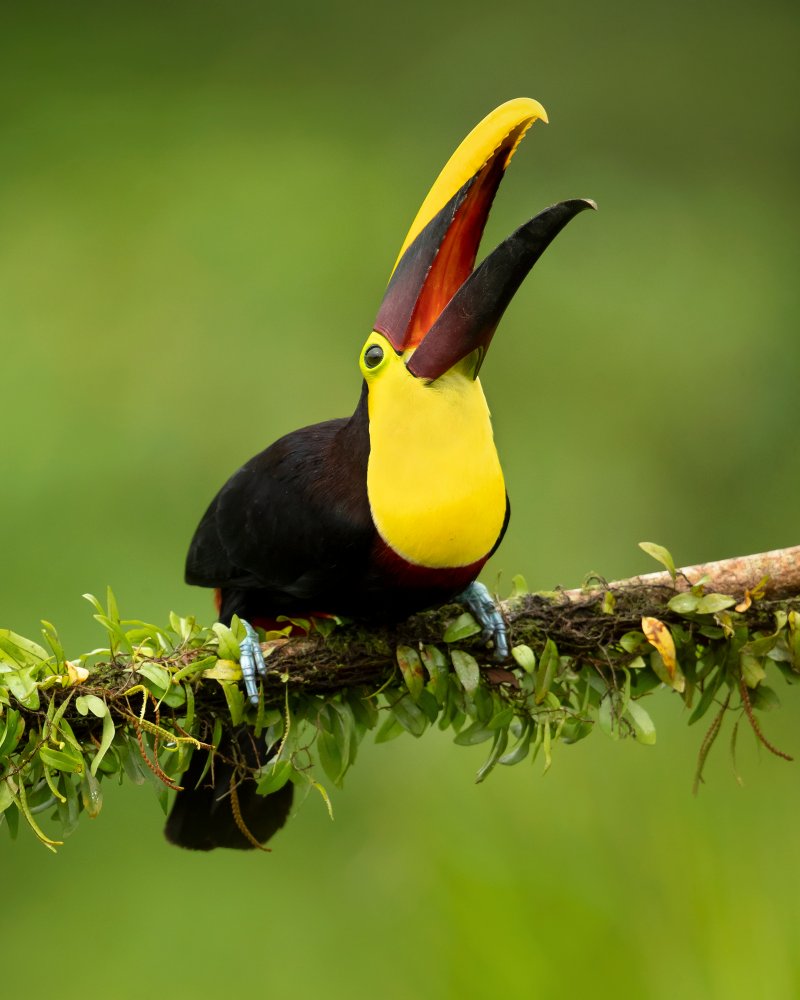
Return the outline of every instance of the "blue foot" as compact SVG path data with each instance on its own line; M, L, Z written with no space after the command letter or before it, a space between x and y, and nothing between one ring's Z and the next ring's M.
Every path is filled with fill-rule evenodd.
M247 621L240 619L246 633L245 637L240 643L240 664L247 695L252 705L258 706L259 698L256 676L266 679L266 667L258 636L254 628Z
M474 580L459 596L457 600L465 605L474 616L482 628L482 635L485 641L493 645L495 659L501 662L507 660L509 656L509 644L507 627L503 618L488 590L484 584Z

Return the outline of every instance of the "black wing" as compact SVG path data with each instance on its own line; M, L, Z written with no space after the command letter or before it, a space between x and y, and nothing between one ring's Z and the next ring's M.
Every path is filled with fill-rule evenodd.
M249 461L231 477L209 506L193 538L187 558L186 577L187 583L212 587L261 590L279 610L284 603L323 601L365 567L375 532L367 501L366 474L369 446L365 407L360 406L352 418L325 422L289 434Z

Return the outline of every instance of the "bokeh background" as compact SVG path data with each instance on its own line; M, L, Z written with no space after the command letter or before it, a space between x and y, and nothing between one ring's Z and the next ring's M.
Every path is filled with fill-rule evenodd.
M798 6L779 2L478 3L211 3L29 4L3 8L0 44L0 624L35 637L40 617L54 621L75 654L101 642L82 593L114 586L124 614L162 622L170 609L211 618L209 595L182 584L183 553L209 498L232 470L284 431L351 410L360 388L356 360L402 237L430 183L460 138L493 106L519 94L540 98L551 117L525 140L496 201L486 245L556 199L590 195L601 211L580 217L554 244L510 307L483 372L514 507L510 533L484 578L503 593L518 572L535 588L577 584L591 570L612 578L656 568L635 546L640 539L665 543L682 564L798 543L798 530L798 223ZM53 857L26 834L13 844L1 830L3 994L70 998L215 995L421 998L571 995L660 998L794 998L800 995L799 767L769 757L742 733L738 787L723 736L698 799L689 793L701 731L686 728L682 707L664 693L648 703L660 729L656 748L609 742L601 734L558 752L548 775L526 763L472 784L481 757L437 734L364 747L329 820L320 799L307 800L270 855L184 855L162 841L160 811L149 789L106 787L106 806ZM785 710L764 720L773 741L799 755L797 693L775 680Z

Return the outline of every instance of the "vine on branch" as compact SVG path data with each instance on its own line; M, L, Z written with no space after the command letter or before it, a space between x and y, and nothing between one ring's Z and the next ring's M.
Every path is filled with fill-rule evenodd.
M430 726L452 731L456 745L487 744L490 750L475 779L482 782L497 765L508 766L539 757L548 770L556 744L578 743L596 729L613 739L630 737L643 744L655 743L656 730L644 703L656 689L670 689L685 702L690 726L712 713L712 721L699 748L695 788L700 784L705 761L728 713L744 720L768 751L791 760L765 737L757 715L780 704L773 683L781 676L791 684L800 678L800 594L773 598L766 579L749 582L742 593L719 593L712 578L685 579L662 546L642 545L669 570L646 585L602 584L588 590L529 595L522 580L502 607L511 631L513 662L498 666L481 643L478 623L454 605L421 614L396 627L367 630L335 619L287 620L284 628L263 637L268 673L255 708L244 698L238 661L242 624L203 626L193 618L170 615L167 627L121 618L110 589L105 606L89 596L106 637L106 648L69 660L51 623L43 622L43 644L0 629L0 822L15 836L21 819L51 851L62 843L39 825L47 814L62 838L74 831L82 811L95 818L102 808L102 779L152 784L164 809L193 753L205 753L207 774L226 732L246 724L254 739L274 749L268 763L256 773L241 760L231 760L242 778L254 776L263 795L277 790L288 781L317 790L331 807L318 771L339 787L368 731L381 743L406 733L419 738ZM238 795L234 784L229 798L236 815Z

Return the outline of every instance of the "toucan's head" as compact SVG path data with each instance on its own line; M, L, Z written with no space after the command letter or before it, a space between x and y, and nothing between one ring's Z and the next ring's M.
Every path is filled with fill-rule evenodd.
M372 331L360 355L360 367L370 389L392 371L391 381L411 377L421 386L432 386L449 372L474 381L504 310L532 266L563 227L579 212L596 206L590 200L578 199L556 204L536 216L509 236L474 269L478 248L492 203L507 165L526 131L538 118L547 123L546 112L538 102L523 98L503 103L475 127L451 157L426 198L402 246Z

